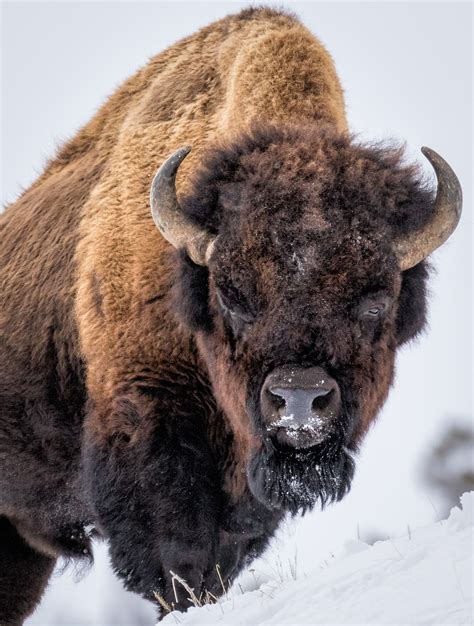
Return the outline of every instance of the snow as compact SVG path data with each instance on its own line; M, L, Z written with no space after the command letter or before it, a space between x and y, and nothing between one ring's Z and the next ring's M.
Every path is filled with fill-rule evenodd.
M61 563L56 570L49 585L50 589L33 615L26 622L27 626L149 626L155 622L156 611L152 604L142 599L137 595L124 590L122 584L111 572L106 542L94 544L94 567L89 571L72 564L66 567Z
M405 536L376 543L372 546L359 540L348 541L339 555L306 572L298 572L297 559L285 566L277 560L272 566L261 561L242 576L217 604L190 608L185 614L175 611L167 615L160 624L164 626L200 624L258 625L271 624L448 624L452 625L473 624L473 603L472 566L474 530L474 492L463 494L461 501L462 508L453 508L448 519L417 530L408 530Z

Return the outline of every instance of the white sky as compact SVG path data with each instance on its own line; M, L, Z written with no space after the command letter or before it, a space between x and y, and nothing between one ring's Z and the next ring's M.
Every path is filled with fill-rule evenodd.
M373 530L395 535L406 531L406 527L423 525L434 519L436 504L416 477L420 461L444 421L459 417L472 420L472 116L472 7L469 3L441 2L403 3L285 2L326 45L333 56L345 91L350 128L367 139L396 138L406 141L410 157L423 160L418 148L426 144L441 153L452 165L462 182L465 200L463 218L455 234L433 258L437 271L431 282L430 327L427 334L399 354L395 386L375 428L371 432L362 451L352 491L342 503L321 514L313 513L292 529L293 538L285 541L285 555L296 542L302 566L314 564L346 539ZM13 201L35 178L56 147L87 121L108 94L152 55L209 22L249 3L222 2L31 2L4 2L2 6L2 201Z

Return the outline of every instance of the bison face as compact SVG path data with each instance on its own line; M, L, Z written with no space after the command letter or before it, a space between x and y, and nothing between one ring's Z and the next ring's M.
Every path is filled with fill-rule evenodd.
M353 468L352 453L383 402L392 379L394 357L397 344L397 315L401 281L396 259L374 236L350 224L323 223L322 211L316 216L316 203L294 204L296 197L283 186L279 188L282 212L278 215L256 210L251 220L243 203L240 215L248 217L228 224L217 242L209 268L209 311L212 321L212 331L199 334L198 345L208 367L217 399L228 415L246 458L250 488L260 500L292 510L311 506L317 497L323 500L340 498L348 488ZM275 179L267 191L274 207L277 200ZM295 207L292 223L285 218L284 205Z
M217 400L230 422L234 435L236 460L244 465L250 490L265 506L295 511L342 497L349 487L353 471L353 453L385 400L393 375L396 347L419 332L425 322L425 265L419 251L410 253L413 262L407 269L399 251L414 231L423 231L433 218L436 202L420 181L415 169L402 166L400 151L357 146L347 137L312 129L258 129L230 148L218 150L209 157L194 182L194 192L184 199L180 210L193 230L186 240L195 242L182 257L179 308L196 337L199 352L206 364Z

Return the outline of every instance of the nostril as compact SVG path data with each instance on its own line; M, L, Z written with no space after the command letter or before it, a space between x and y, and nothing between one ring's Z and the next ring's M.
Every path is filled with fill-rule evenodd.
M286 402L285 398L281 395L272 390L268 390L268 394L272 405L275 409L280 409L285 407L286 406Z
M334 390L329 390L321 389L316 397L312 400L312 410L315 412L322 411L328 408L330 404L331 404L335 394Z

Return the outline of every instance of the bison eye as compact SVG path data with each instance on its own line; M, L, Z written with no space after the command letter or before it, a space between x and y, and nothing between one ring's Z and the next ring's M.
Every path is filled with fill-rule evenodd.
M233 331L237 335L241 334L244 329L254 321L254 316L247 311L241 306L235 304L231 305L227 303L221 293L217 289L216 293L218 302L224 314L231 326Z
M385 309L385 305L379 305L369 309L366 311L366 315L372 316L374 317L379 316L380 313Z
M361 317L366 320L374 320L380 317L384 314L388 307L388 302L379 302L377 303L372 303L363 308L361 312Z

